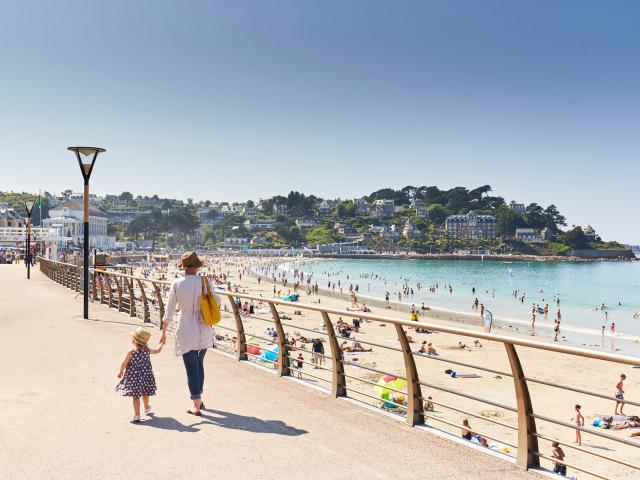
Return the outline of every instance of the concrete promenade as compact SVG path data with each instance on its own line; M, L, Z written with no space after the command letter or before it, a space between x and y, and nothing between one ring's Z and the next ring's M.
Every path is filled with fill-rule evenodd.
M251 479L300 478L311 479L393 479L398 478L477 479L520 479L541 478L500 460L455 443L406 426L384 416L263 371L211 352L207 355L204 399L208 409L200 419L185 413L190 404L182 360L174 356L171 341L164 352L152 358L159 394L151 400L156 415L137 425L129 423L132 416L131 401L114 393L119 365L131 346L128 332L139 322L104 306L91 304L91 321L82 320L81 296L45 278L36 267L29 282L23 265L0 265L0 480L35 479ZM155 346L159 336L154 332L151 344Z

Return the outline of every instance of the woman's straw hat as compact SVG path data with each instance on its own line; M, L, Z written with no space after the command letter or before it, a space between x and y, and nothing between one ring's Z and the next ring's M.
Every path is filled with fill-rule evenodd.
M182 255L178 265L180 269L193 268L199 268L203 266L203 263L196 253L197 252L187 252Z
M130 332L135 343L140 346L146 346L151 336L151 333L142 327L138 327L138 328Z

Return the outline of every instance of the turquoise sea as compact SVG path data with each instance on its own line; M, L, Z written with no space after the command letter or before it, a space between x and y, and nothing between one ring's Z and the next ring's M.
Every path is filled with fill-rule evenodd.
M402 301L419 307L422 302L431 307L471 313L471 306L476 297L505 328L512 328L524 333L530 330L532 303L543 307L549 303L549 317L538 314L536 321L536 335L551 336L556 310L560 307L562 315L562 333L568 343L627 353L640 354L640 317L633 319L634 313L640 312L640 262L552 262L437 260L370 260L366 259L336 260L306 261L290 264L287 268L298 268L313 275L320 287L327 287L329 281L341 284L346 293L351 285L358 285L360 296L369 296L383 299L386 291L390 292L392 300L398 300L398 294L405 284L414 291L413 296L403 296ZM438 284L435 293L429 291L429 287ZM611 323L615 323L615 335L611 334ZM605 336L601 334L603 324L605 328ZM449 294L448 284L453 288Z

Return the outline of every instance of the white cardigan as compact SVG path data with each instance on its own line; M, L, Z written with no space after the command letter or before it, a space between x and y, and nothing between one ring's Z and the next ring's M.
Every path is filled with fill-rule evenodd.
M201 275L187 275L174 281L170 289L164 317L165 322L171 322L176 311L176 307L181 308L175 335L175 355L179 356L192 350L201 350L213 347L213 332L211 327L204 324L201 312L200 300L202 295ZM214 293L215 300L220 307L220 296ZM210 291L214 292L213 285ZM210 284L209 279L205 279Z

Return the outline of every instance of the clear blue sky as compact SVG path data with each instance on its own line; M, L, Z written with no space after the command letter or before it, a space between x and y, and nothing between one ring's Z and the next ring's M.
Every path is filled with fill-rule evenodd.
M0 20L0 190L81 189L81 176L67 146L77 144L99 145L108 150L95 169L91 187L95 193L119 192L229 201L270 196L294 189L324 197L355 197L386 186L435 185L442 187L492 185L496 193L522 202L555 203L573 224L590 223L606 238L640 243L640 224L637 220L640 138L640 1L355 1L348 0L226 1L21 1L3 2Z

